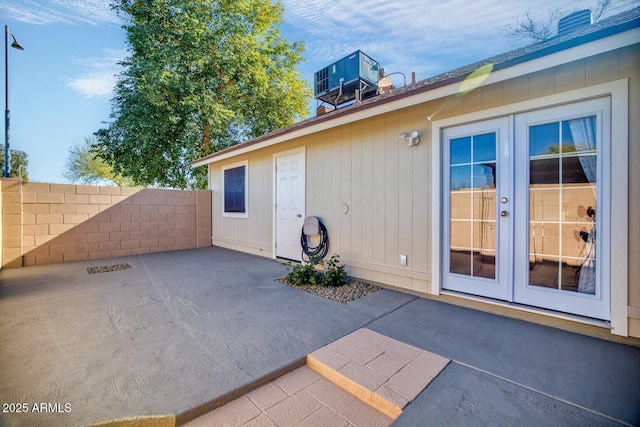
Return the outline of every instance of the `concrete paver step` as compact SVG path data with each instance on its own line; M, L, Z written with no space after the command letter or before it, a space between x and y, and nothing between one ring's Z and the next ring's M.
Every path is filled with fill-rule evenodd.
M211 426L307 426L311 427L322 426L388 426L399 416L403 408L413 400L450 361L434 354L392 339L364 327L308 355L307 364L247 394L188 423L188 427Z

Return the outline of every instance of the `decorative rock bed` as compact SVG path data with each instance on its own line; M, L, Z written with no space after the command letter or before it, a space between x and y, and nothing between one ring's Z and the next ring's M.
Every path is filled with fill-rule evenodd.
M87 268L88 274L96 274L115 271L123 270L133 268L130 264L126 263L121 264L109 265L102 266L92 267Z
M283 284L326 298L343 303L347 303L379 290L383 288L359 280L348 278L346 284L337 287L318 285L296 285L289 283L283 279L278 280Z

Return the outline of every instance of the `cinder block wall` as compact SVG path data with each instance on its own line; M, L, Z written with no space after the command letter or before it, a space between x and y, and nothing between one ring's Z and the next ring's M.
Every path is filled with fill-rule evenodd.
M190 191L22 182L16 179L1 179L0 184L0 217L2 221L1 245L2 249L2 267L16 267L123 256L153 252L211 246L211 192L207 190Z

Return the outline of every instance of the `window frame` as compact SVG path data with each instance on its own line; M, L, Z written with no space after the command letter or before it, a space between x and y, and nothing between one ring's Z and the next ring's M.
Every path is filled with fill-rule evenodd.
M222 212L222 217L239 218L248 218L249 206L248 200L249 180L248 162L246 159L245 161L233 163L222 167L221 170L221 192L222 204L221 208ZM227 212L226 209L225 196L226 192L225 173L228 170L235 169L244 167L244 212Z

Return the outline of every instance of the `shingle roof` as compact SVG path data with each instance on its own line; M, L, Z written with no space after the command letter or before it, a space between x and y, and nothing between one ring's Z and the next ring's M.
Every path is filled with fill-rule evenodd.
M292 125L266 134L199 159L192 163L200 163L227 153L277 137L314 124L332 120L336 118L392 101L421 93L462 81L473 72L486 65L493 64L493 71L507 68L616 34L636 28L640 26L640 7L633 9L603 20L565 35L553 37L541 42L522 47L419 81L414 84L392 90L390 93L378 95L322 115L308 118Z

